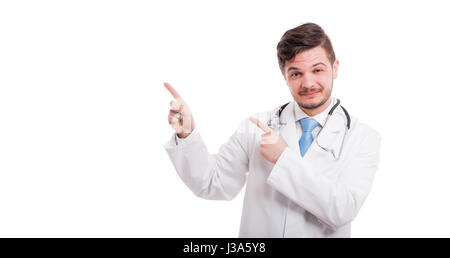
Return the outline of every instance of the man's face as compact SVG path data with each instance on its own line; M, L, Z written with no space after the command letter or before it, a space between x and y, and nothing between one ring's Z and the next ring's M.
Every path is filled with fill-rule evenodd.
M333 85L333 80L337 77L338 63L337 58L333 64L331 64L324 49L320 46L319 46L312 49L299 53L291 60L286 62L283 75L290 89L292 95L297 103L304 109L312 110L321 107L327 107L331 100L330 98Z

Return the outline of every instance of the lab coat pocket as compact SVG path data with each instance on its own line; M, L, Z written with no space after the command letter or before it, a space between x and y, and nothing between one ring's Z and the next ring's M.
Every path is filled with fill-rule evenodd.
M333 173L334 169L333 168L337 166L337 161L334 156L332 152L326 150L317 144L315 141L310 148L305 156L305 162L309 162L314 170L323 175L329 177L334 177Z

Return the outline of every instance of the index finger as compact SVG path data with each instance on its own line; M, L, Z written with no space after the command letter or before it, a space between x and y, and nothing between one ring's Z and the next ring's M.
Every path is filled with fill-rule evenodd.
M172 87L169 83L165 82L164 85L171 94L175 99L179 99L181 98L177 91Z
M272 130L272 129L268 127L265 123L263 123L254 117L250 117L249 120L255 124L255 125L261 129L266 133L270 133Z

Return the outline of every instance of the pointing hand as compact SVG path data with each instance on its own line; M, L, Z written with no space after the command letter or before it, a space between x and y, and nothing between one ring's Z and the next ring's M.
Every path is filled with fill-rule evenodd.
M278 159L287 146L287 145L282 136L281 136L266 125L254 117L250 117L249 120L262 130L263 130L265 134L263 134L260 143L260 151L264 158L272 163L276 163Z
M168 121L177 134L181 138L185 138L190 135L190 133L194 130L195 126L194 122L193 117L189 108L185 102L173 87L168 83L164 83L164 85L171 94L175 100L170 102L170 109L168 117Z

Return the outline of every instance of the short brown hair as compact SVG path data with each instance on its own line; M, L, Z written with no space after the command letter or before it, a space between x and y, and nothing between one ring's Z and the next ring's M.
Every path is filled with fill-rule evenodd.
M319 25L312 23L306 23L299 26L289 30L285 32L277 46L277 55L280 68L283 72L285 65L286 61L293 59L298 53L320 46L324 48L327 53L330 63L333 64L335 60L335 54L331 42L329 38L325 33L323 29Z

